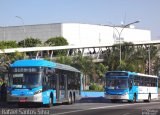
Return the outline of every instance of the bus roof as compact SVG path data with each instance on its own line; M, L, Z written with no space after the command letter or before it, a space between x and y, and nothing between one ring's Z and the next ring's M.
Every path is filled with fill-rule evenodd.
M45 60L17 60L19 61L15 61L12 65L11 63L11 67L33 67L40 66L47 67L51 67L52 68L56 66L56 64L52 62Z
M153 75L149 75L135 72L127 71L109 71L107 72L106 73L106 74L111 73L121 73L119 72L125 73L129 75L129 74L132 75L130 74L135 75L141 76L148 77L158 78L158 76Z
M15 61L12 65L11 63L11 67L39 67L39 66L43 67L47 67L61 69L71 71L80 72L80 71L73 67L66 65L53 62L45 60L40 59L36 60L37 59L30 59L32 60L29 59L27 60L21 60Z
M61 63L56 63L56 67L54 68L65 70L71 71L80 72L80 71L75 68L68 65L60 64Z
M153 75L149 75L140 73L136 73L138 74L136 75L148 77L158 78L158 76Z

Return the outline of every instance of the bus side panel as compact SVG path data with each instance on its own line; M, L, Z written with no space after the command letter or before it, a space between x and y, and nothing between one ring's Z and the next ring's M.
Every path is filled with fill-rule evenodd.
M149 91L151 94L151 99L158 99L158 87L149 87Z
M147 100L150 93L151 95L151 99L157 99L158 98L158 94L157 89L159 88L155 87L151 87L139 86L138 89L138 99L143 100L147 99L145 100Z
M149 93L150 93L149 89L151 89L149 87L141 86L139 86L138 89L138 100L147 100L148 98Z

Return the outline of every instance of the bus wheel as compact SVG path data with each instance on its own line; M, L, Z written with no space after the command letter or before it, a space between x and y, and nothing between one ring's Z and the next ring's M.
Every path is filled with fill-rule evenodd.
M73 103L75 103L76 99L75 93L74 92L73 99Z
M112 104L113 103L116 103L117 101L118 100L111 99Z
M138 102L136 100L136 94L134 94L133 101L134 103Z
M129 104L130 103L134 102L132 100L128 100Z

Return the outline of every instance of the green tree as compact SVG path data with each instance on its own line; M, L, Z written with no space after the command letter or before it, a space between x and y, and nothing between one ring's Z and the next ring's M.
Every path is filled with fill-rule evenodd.
M146 60L149 62L149 52L150 54L150 74L158 75L157 74L160 66L159 55L157 55L159 50L159 47L152 45L151 46L147 48L147 53ZM149 72L149 63L146 65L148 69Z
M68 65L72 65L72 58L68 56L61 56L56 58L56 62Z
M110 48L109 48L105 51L104 52L104 63L107 67L108 65L108 69L109 71L116 70L117 70L117 68L119 65L120 64L119 59L119 45L116 44L114 45Z
M126 43L121 44L121 61L120 63L119 56L120 53L119 48L119 44L113 45L113 47L105 51L105 56L104 60L105 64L109 67L109 70L120 70L133 71L142 73L146 73L146 68L148 68L147 66L149 54L148 55L148 50L150 50L150 55L151 63L155 62L157 51L158 51L156 47L152 45L150 46L149 47L144 45L136 46L132 43L128 43L124 42Z
M25 55L25 53L17 52L16 50L16 52L8 54L4 53L1 55L0 56L1 62L0 60L0 65L3 66L7 67L7 69L10 65L12 63L16 60L19 60L24 59Z
M0 41L0 49L14 48L17 48L18 46L17 42L15 41Z
M104 74L108 71L108 66L106 66L102 63L97 63L99 64L95 64L95 68L96 74L100 77L98 78L102 80L104 78Z
M130 43L126 42L124 43L121 45L122 59L119 66L118 67L119 70L124 70L131 71L142 72L144 69L144 63L145 57L142 57L145 55L141 53L145 53L142 50L144 49L141 47L135 47L134 44L129 42Z
M66 39L62 37L52 37L54 38L49 38L48 40L44 42L45 45L52 46L63 46L68 45L68 43ZM65 56L67 54L67 50L60 50L58 51L54 51L53 54L54 55L58 56L57 55Z
M40 39L36 38L35 38L29 37L31 38L27 38L19 42L18 43L19 46L22 47L35 47L42 44L42 41Z
M157 56L154 63L154 70L153 74L156 75L160 76L160 58Z
M78 55L74 57L73 58L73 65L71 65L78 69L83 73L83 85L85 86L83 86L85 90L87 83L88 85L89 80L88 82L89 77L88 79L89 75L91 75L94 71L94 64L92 60L92 58L85 56L84 58L83 56L79 54L80 55Z
M18 60L24 59L25 55L25 53L22 53L17 51L9 55L9 58L11 62L15 62L13 61Z
M68 45L68 43L66 39L62 37L52 37L54 38L49 38L46 42L45 40L45 44L47 44L49 46L61 46Z

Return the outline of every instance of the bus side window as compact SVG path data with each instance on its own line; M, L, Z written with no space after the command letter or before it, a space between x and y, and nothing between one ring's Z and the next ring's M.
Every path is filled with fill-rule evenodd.
M47 88L47 77L45 75L43 78L43 84L42 82L43 86L43 89L46 90Z
M50 75L50 81L51 83L50 84L51 88L55 89L56 87L56 75L52 75L51 77Z
M133 80L131 79L129 79L129 89L131 89L133 85Z
M60 90L64 90L64 82L65 78L64 80L65 75L63 73L60 77Z
M140 77L138 76L134 76L134 84L135 86L139 86L140 84Z

